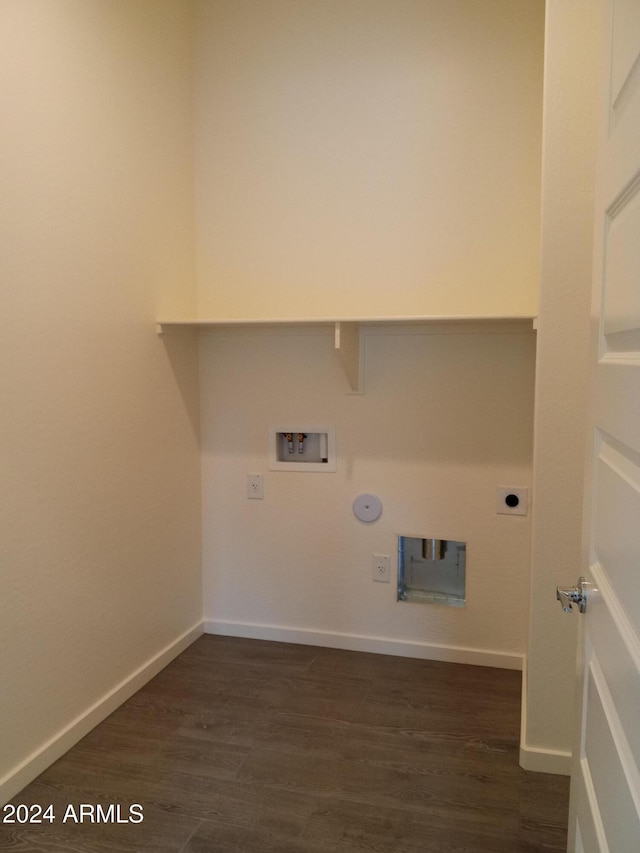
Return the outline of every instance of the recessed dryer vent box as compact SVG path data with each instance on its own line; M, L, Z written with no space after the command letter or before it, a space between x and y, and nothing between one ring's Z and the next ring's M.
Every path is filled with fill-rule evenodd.
M335 472L337 467L335 439L335 427L299 424L293 423L269 428L268 434L269 448L269 469L276 471L319 472Z

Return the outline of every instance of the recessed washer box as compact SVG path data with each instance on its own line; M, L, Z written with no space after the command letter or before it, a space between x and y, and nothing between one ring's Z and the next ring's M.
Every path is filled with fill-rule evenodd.
M269 427L268 433L268 446L269 470L278 471L319 472L335 472L337 468L335 433L335 427L300 423L290 423Z

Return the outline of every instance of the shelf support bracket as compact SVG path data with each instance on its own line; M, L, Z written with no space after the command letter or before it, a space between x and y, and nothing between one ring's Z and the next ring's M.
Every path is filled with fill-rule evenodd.
M356 322L350 322L336 321L334 329L335 339L335 350L341 362L353 394L364 394L364 338L360 334L360 324Z

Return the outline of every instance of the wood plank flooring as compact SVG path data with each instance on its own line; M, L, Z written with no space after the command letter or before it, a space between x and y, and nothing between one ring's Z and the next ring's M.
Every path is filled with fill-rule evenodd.
M33 853L358 853L515 853L566 850L567 778L526 772L518 766L520 710L520 672L234 638L204 636L15 798L13 804L54 804L55 822L36 825L0 825L0 850ZM73 814L63 823L67 806L119 805L121 821L129 818L132 803L144 807L142 823L76 823Z

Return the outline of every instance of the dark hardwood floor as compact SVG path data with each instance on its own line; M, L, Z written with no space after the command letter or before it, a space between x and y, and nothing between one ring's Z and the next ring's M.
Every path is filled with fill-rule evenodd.
M520 672L240 639L204 636L15 798L13 804L53 804L54 822L36 825L0 824L0 850L57 853L328 853L519 853L523 851L566 851L567 778L526 772L518 766L520 707ZM90 823L91 807L77 823L81 805L101 806L108 819L138 819L133 804L141 804L144 818L140 823Z

